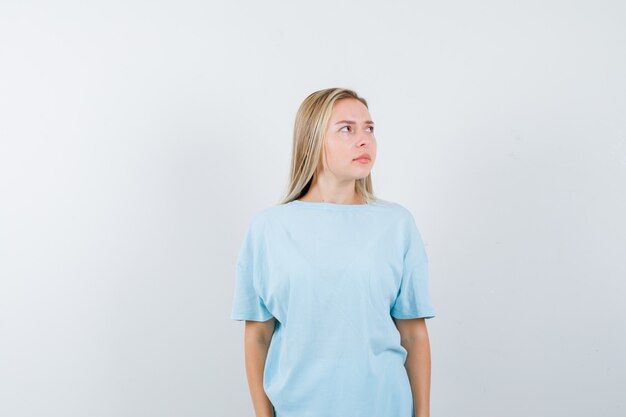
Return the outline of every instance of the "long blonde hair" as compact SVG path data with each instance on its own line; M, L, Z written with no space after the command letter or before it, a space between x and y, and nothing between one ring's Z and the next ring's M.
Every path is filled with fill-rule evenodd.
M326 128L335 102L342 99L349 98L357 99L367 107L367 101L352 90L344 88L329 88L311 93L301 104L296 115L293 136L291 169L287 191L280 204L284 204L297 199L306 194L310 187L317 166L320 160ZM378 198L374 195L370 171L369 176L355 181L355 193L369 203Z

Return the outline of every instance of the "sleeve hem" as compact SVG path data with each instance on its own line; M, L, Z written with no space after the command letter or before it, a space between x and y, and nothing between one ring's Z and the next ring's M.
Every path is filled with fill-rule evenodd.
M411 312L407 313L403 312L391 312L390 315L395 318L402 319L423 318L428 319L433 318L436 316L434 311L432 310L428 310L430 311L415 312Z
M263 322L267 321L273 317L274 316L270 314L266 316L265 315L261 316L253 314L245 313L232 313L230 317L232 319L230 320L241 321L258 321Z

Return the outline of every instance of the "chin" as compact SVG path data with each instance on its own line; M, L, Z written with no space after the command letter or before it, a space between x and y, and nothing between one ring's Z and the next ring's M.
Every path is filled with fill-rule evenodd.
M355 176L354 179L359 180L357 179L362 179L367 178L368 175L369 177L370 171L366 172L368 173L362 174L364 173Z

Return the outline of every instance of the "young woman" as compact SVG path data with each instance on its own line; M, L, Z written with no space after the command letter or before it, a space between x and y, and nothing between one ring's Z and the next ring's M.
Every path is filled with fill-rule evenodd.
M374 197L370 173L376 157L374 126L366 101L350 89L332 88L311 93L301 104L295 120L290 184L286 196L280 204L258 211L250 222L237 259L235 289L231 319L245 321L245 360L250 392L257 417L429 417L430 375L430 346L425 320L435 316L428 285L428 261L422 239L411 213L402 205Z

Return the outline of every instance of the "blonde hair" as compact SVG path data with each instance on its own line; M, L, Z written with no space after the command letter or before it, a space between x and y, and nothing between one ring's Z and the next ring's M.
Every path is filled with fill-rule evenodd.
M292 149L292 157L289 181L286 194L279 204L284 204L297 199L306 194L310 187L321 156L326 129L335 101L350 98L358 100L368 108L367 101L352 90L343 88L329 88L311 93L302 103L297 112L294 127ZM369 203L377 199L373 192L371 173L366 178L355 180L355 193Z

